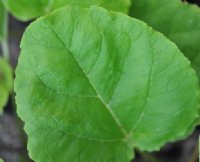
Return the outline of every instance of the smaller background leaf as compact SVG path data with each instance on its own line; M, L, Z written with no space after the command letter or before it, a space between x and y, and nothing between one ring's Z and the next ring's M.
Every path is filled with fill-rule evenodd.
M197 73L200 79L200 48L199 44L200 40L200 9L197 5L189 4L186 2L181 2L181 0L132 0L132 6L130 11L130 15L136 18L140 19L144 21L155 29L161 32L167 36L171 40L176 43L180 50L184 53L186 57L188 57Z
M103 7L107 9L121 12L128 13L129 8L131 3L130 4L130 0L44 0L40 1L34 0L18 0L16 4L16 0L3 0L4 3L8 10L16 17L21 20L25 21L42 16L54 10L67 5L77 5L87 7L94 5Z
M0 59L0 113L2 112L3 108L7 102L9 95L9 94L11 91L13 87L13 85L12 70L9 64L8 65L7 61L1 58Z

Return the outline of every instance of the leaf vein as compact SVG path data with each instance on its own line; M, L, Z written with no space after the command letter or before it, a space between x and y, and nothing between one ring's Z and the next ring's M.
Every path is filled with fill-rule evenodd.
M51 24L48 24L50 23L46 21L46 23L49 27L52 32L56 37L61 44L62 44L64 48L68 55L69 53L74 60L83 74L84 74L88 81L88 82L91 86L95 92L97 96L97 97L108 111L109 112L116 123L120 130L124 135L126 137L128 134L124 127L116 116L115 114L109 106L104 100L100 94L99 94L97 90L93 84L90 80L88 76L83 69L78 61L74 56L67 48L65 44L62 39L61 39L56 31L52 28Z

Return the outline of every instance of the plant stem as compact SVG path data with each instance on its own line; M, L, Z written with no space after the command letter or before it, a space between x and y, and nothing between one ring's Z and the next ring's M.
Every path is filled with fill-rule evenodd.
M199 152L198 149L198 143L195 148L190 161L188 162L197 162L198 160L199 153L197 152Z
M139 152L144 159L148 160L148 162L159 162L158 159L157 159L152 155L148 153L139 151Z
M3 39L1 43L2 45L1 44L2 48L2 53L4 58L8 61L9 61L9 54L8 39L8 13L5 9L4 18L4 22L3 26L4 24L3 35Z
M5 41L2 41L2 50L3 56L5 59L9 61L9 49L8 45L7 40L3 40Z

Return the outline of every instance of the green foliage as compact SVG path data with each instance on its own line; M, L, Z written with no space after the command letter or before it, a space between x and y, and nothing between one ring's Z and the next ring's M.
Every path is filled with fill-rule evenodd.
M2 0L0 0L0 42L5 39L6 39L6 35L7 31L6 33L7 29L7 14L2 2Z
M7 102L9 95L9 94L11 91L13 87L12 68L11 70L11 68L7 62L7 61L1 58L0 59L0 113L2 112L3 108Z
M192 5L185 2L184 4L181 0L132 0L131 15L146 22L155 29L163 33L170 39L177 44L180 49L190 60L200 79L200 45L199 47L200 41L200 9L196 5Z
M120 13L110 12L98 7L92 7L88 9L68 6L59 10L48 16L39 19L30 25L24 34L21 45L21 53L16 73L15 88L18 114L25 123L25 130L29 136L28 147L30 156L37 162L73 162L77 161L84 162L129 162L133 157L132 149L137 148L150 151L159 149L164 144L184 137L190 133L194 126L194 122L199 115L199 106L200 98L197 78L189 62L182 54L173 43L138 20L130 18Z
M0 157L0 162L5 162L1 159Z
M130 0L17 0L17 2L16 4L16 0L3 0L8 10L15 16L19 19L24 21L32 19L46 14L58 8L68 5L78 5L86 7L88 7L92 5L95 5L107 8L108 9L109 9L126 13L128 12L130 5Z

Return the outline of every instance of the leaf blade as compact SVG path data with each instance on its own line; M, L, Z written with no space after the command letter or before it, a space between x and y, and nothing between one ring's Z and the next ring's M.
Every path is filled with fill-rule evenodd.
M48 127L59 128L70 134L94 139L109 140L117 140L122 142L126 147L118 143L119 148L123 153L116 155L104 152L106 158L101 161L119 161L116 157L120 156L119 160L127 162L131 157L131 147L139 147L140 149L151 150L156 149L168 141L183 137L189 133L187 129L193 129L194 126L193 121L198 115L199 103L199 93L198 82L194 72L191 68L189 62L181 53L174 44L139 21L118 13L110 12L100 8L94 7L87 9L76 7L67 7L57 11L53 14L40 19L33 23L26 31L21 44L22 49L19 62L16 73L15 89L17 96L18 114L26 123L25 128L30 137L29 148L33 159L45 161L50 161L52 157L42 155L37 153L43 146L42 139L46 140L45 145L48 143L51 148L51 154L55 153L53 149L55 145L48 141L53 141L56 134L52 135L50 139L45 139L46 135L40 135L41 141L37 140L38 138L37 131L45 129L47 131ZM125 130L125 135L120 131L119 126L111 114L107 109L111 109ZM96 146L90 147L92 153L91 157L91 161L95 161L98 153L93 151ZM55 157L54 161L62 161L70 158L59 152L63 156ZM163 122L157 123L164 113L167 126L162 127ZM184 119L185 125L175 129L172 120L178 125ZM141 140L144 134L148 135L144 142ZM160 137L158 132L165 133L165 136ZM142 112L143 108L146 113L143 117ZM152 127L157 127L156 134ZM104 102L109 105L106 110ZM81 161L88 161L84 157ZM79 150L79 144L75 146ZM102 99L96 97L101 95ZM151 96L151 101L147 98ZM66 145L66 150L70 146ZM183 71L179 76L176 75ZM179 84L181 80L183 84Z

